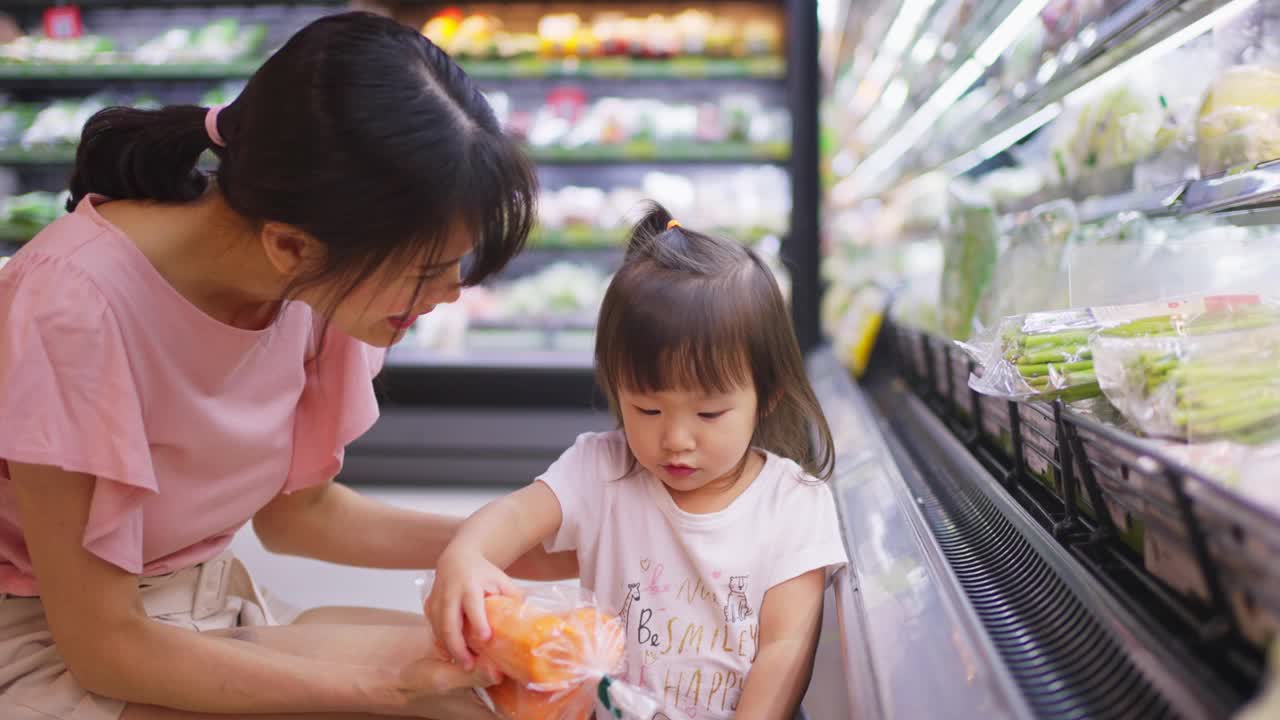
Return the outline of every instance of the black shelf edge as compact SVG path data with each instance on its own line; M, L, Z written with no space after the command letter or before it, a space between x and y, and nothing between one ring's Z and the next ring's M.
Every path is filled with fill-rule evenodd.
M399 346L388 353L384 369L374 383L385 405L452 407L507 407L605 409L608 404L596 386L591 353L587 352L467 351L460 353L444 353L418 348Z
M1061 188L1034 195L1000 208L1005 215L1014 215L1028 211L1042 204L1059 200L1072 200L1078 202L1079 220L1083 223L1095 222L1122 212L1136 212L1152 217L1194 215L1198 214L1250 212L1275 209L1280 204L1280 160L1273 160L1211 177L1169 184L1146 190L1129 189L1110 194L1090 193L1087 182L1070 189Z

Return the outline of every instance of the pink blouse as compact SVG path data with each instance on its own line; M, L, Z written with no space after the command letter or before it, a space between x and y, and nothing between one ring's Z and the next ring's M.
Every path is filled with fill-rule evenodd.
M38 235L0 271L0 593L39 595L18 514L7 462L51 465L96 477L83 544L91 553L134 574L158 575L189 567L218 555L246 522L275 496L327 482L341 469L344 446L365 432L379 415L370 379L380 370L383 353L330 327L317 354L318 323L307 305L287 302L273 325L259 332L238 329L215 320L191 304L162 277L138 248L94 209L106 199L93 196Z

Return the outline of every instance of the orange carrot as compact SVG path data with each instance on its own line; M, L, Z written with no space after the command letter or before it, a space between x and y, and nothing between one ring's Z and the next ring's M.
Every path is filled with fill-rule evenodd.
M554 692L542 692L529 689L508 677L498 684L487 689L490 698L498 712L508 720L588 720L594 708L594 698L588 684L578 685L571 689Z
M536 609L519 600L501 596L490 596L485 599L487 616L492 632L491 640L476 648L479 653L496 664L503 674L523 684L552 688L567 687L582 681L585 675L610 673L616 670L624 651L623 629L617 618L590 608L578 608L567 612L553 613Z

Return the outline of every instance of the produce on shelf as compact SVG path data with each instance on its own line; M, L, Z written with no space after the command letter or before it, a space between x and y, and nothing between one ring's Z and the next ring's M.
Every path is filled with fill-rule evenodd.
M1205 175L1217 174L1237 167L1280 158L1280 69L1255 65L1241 65L1226 70L1211 86L1200 108L1197 128L1200 171Z
M653 171L646 173L639 187L623 186L607 190L599 187L569 186L555 190L543 189L539 204L539 231L534 236L534 243L556 237L561 245L597 244L603 239L622 247L636 211L646 199L657 200L690 226L725 235L744 242L766 235L785 233L790 215L790 182L785 171L772 165L729 172L689 176L676 173Z
M0 205L0 222L9 230L5 234L12 235L14 240L23 241L29 239L66 212L65 208L69 192L54 193L37 191L8 197Z
M579 149L603 146L626 146L638 153L660 155L663 143L704 144L743 144L768 147L784 147L790 143L790 113L784 108L767 106L757 94L733 93L699 102L675 102L659 98L632 98L606 97L589 100L584 89L574 86L562 86L549 93L542 104L535 108L516 108L509 96L500 92L490 93L489 97L502 123L512 134L525 140L534 148Z
M1223 308L1235 308L1243 301L1237 296L1196 296L1132 305L1082 308L1059 312L1040 312L1005 318L994 331L989 330L967 343L959 343L981 366L981 374L970 379L970 387L980 393L1013 400L1056 399L1071 401L1095 397L1102 393L1094 361L1098 348L1092 343L1097 339L1175 338L1186 334L1197 335L1258 326L1265 319L1248 312L1223 313Z
M114 42L109 38L92 35L86 35L78 38L68 39L52 39L34 36L23 36L0 46L0 62L9 63L71 63L78 64L99 62L113 54L116 48Z
M155 65L168 64L190 64L205 63L224 64L259 56L267 36L266 26L258 24L243 26L234 18L222 18L195 30L184 28L171 29L138 47L132 54L132 60L139 63Z
M30 124L22 133L19 143L24 149L62 145L73 145L78 141L85 124L94 114L108 106L106 99L101 96L94 96L83 100L59 100L39 111Z
M1207 310L1199 316L1169 324L1167 319L1152 322L1143 336L1122 337L1107 329L1091 342L1100 385L1111 402L1137 427L1147 434L1190 441L1225 439L1247 444L1267 443L1280 438L1280 306L1258 303L1258 298L1246 296Z
M452 55L462 58L515 58L535 56L557 58L627 57L649 59L665 59L679 56L734 57L778 56L781 52L781 28L774 18L715 13L693 8L671 16L656 13L641 17L618 12L603 12L587 19L577 13L550 13L541 17L534 28L522 31L507 28L500 19L484 14L467 15L456 8L449 8L429 19L422 30L425 35Z
M64 148L69 150L79 141L84 125L93 114L108 106L121 105L143 108L158 108L165 104L150 95L126 96L110 93L99 93L86 98L57 100L44 106L11 103L0 106L0 148L18 146L28 150L44 148ZM230 102L239 94L245 85L244 81L229 81L215 85L198 98L191 98L187 101L208 106Z
M132 49L119 48L112 39L93 35L70 39L54 39L26 36L0 46L0 62L40 64L106 64L133 63L149 65L178 64L225 64L261 56L267 34L266 26L260 24L242 25L233 17L213 21L200 28L172 28Z
M1068 181L1102 170L1127 166L1153 154L1172 141L1172 136L1160 132L1165 116L1159 97L1147 86L1130 83L1110 89L1096 101L1083 106L1059 120L1059 143L1055 150Z
M595 266L558 261L537 272L498 285L488 292L488 302L471 302L472 318L494 321L533 320L549 320L559 318L584 318L593 320L603 299L610 277Z
M943 332L954 339L967 339L972 334L978 302L990 279L996 261L999 232L994 208L988 200L960 187L953 190L948 227L944 235L944 266L941 281L941 297Z

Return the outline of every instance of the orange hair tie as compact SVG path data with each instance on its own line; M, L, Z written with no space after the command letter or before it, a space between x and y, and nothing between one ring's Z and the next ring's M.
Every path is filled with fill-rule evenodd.
M673 219L667 223L666 229L670 230L674 228L681 227L681 224L677 220Z

